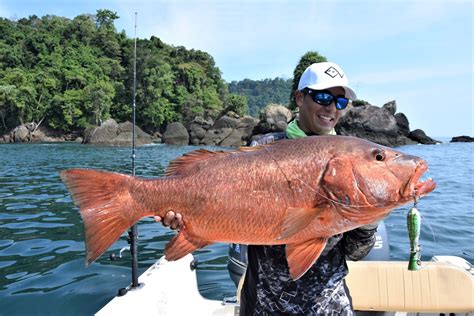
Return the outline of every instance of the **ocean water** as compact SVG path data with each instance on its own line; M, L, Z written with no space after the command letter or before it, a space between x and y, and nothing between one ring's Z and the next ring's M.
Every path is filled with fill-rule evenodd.
M130 254L125 252L123 260L110 261L107 256L128 244L123 236L109 251L89 267L84 266L84 239L81 219L58 175L59 171L70 168L84 167L131 173L130 148L97 147L71 143L56 144L0 144L0 315L90 315L96 312L116 295L118 289L130 284ZM401 151L422 157L431 165L427 176L432 177L438 184L437 189L428 196L420 200L418 207L423 217L421 239L423 261L435 255L456 255L474 263L474 224L473 199L474 173L473 143L444 143L437 145L415 145L399 147ZM226 270L227 258L227 244L215 244L194 252L199 261L198 278L201 293L208 298L218 299L235 294L235 288ZM163 254L164 246L175 234L150 218L139 222L139 267L141 273ZM191 146L152 145L137 149L136 174L153 178L162 175L170 160L196 148ZM410 205L394 210L385 221L389 235L391 258L395 260L407 260L410 251L406 229L406 214Z

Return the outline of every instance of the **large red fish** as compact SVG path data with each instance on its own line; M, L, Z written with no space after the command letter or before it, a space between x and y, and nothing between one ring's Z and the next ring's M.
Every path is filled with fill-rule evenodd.
M188 153L171 162L165 177L157 179L147 179L121 174L93 170L75 169L63 171L60 176L71 192L74 201L79 207L84 222L88 264L100 256L132 225L143 217L158 215L162 217L170 210L182 213L185 227L166 245L165 254L168 260L176 260L197 249L216 242L228 242L264 245L286 244L286 253L292 279L299 279L317 259L324 248L329 237L384 218L394 208L413 201L414 196L423 196L435 188L434 180L419 181L420 177L427 169L426 161L358 138L339 136L317 136L290 140L284 140L260 147L249 147L234 151L214 152L202 149Z

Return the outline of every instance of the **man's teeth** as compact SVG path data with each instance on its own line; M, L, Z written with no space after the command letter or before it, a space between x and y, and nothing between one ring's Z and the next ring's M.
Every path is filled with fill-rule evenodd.
M333 118L329 116L321 115L319 115L320 118L324 120L331 121Z

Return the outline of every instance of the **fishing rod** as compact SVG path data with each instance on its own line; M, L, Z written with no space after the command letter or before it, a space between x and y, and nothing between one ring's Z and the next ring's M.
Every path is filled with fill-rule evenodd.
M128 291L139 287L138 278L138 230L136 222L128 231L128 236L127 240L130 245L129 249L131 254L132 260L132 283L128 287L119 289L118 296L124 296ZM132 151L131 160L132 176L135 176L135 165L136 151L135 136L136 114L136 70L137 48L137 37L136 33L137 29L137 12L135 12L135 22L134 47L133 70L133 81L132 114ZM111 260L115 260L116 256L114 253L110 256ZM121 253L127 248L123 248L119 253L119 257L121 257Z
M137 48L137 12L135 12L135 24L134 28L135 32L134 37L134 47L133 80L133 92L132 115L132 157L132 176L135 176L135 160L136 156L135 151L136 151L135 138L136 112L136 70ZM137 239L138 233L137 224L135 223L132 227L129 232L130 242L130 249L132 257L132 283L131 285L132 289L139 286L138 279L138 250Z

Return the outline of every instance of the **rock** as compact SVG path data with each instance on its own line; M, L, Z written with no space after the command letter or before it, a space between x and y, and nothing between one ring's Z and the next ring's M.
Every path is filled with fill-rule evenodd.
M83 138L81 137L77 137L74 141L74 142L81 143L83 142Z
M115 146L132 146L132 134L133 123L127 122L118 124L114 119L109 119L102 123L100 127L93 127L87 128L84 132L84 136L83 143L88 144ZM144 132L137 126L135 128L135 145L138 146L151 143L153 138L148 134Z
M203 139L205 135L207 130L209 130L214 123L212 120L206 120L203 118L198 116L186 125L186 128L188 132L189 136L189 144L194 145L200 145L202 140Z
M225 115L216 120L216 121L212 127L212 129L227 128L235 128L239 122L239 119Z
M220 146L231 147L237 147L245 145L247 143L242 139L243 133L243 131L238 129L233 129L231 133L224 139L219 143Z
M409 124L409 122L405 114L401 113L398 113L394 115L396 121L400 132L403 135L407 137L410 131Z
M7 135L5 134L1 136L0 139L0 143L9 143L10 141L10 135Z
M394 116L397 110L396 101L394 100L389 102L388 102L381 107L385 109L388 111Z
M292 113L289 109L282 105L274 104L268 104L260 113L260 121L255 128L254 134L264 134L274 132L280 132L285 130L288 122L292 119ZM283 124L278 122L283 122Z
M235 128L242 131L242 141L243 139L246 143L249 141L253 134L253 132L255 128L259 122L259 120L253 117L249 116L245 116L239 120L239 122Z
M137 141L141 144L140 145L152 143L153 139L154 138L150 135L146 133L140 128L136 126L135 125L136 143ZM127 121L126 122L120 123L118 125L118 133L117 137L124 139L124 137L120 135L123 133L133 133L133 125L131 122ZM132 140L131 136L129 137L130 141Z
M214 146L220 145L222 141L228 137L234 130L233 128L222 128L218 129L211 129L207 131L204 137L201 142L201 145Z
M259 123L258 119L248 116L241 117L232 112L228 112L227 114L216 120L212 127L206 130L204 125L202 125L195 121L191 122L187 127L190 137L190 144L195 145L220 146L233 147L244 146L253 134L255 126Z
M37 125L35 122L28 122L30 123L25 123L24 126L31 132L32 132L36 129Z
M173 122L173 123L168 124L162 138L164 143L174 145L188 145L189 143L189 138L190 138L187 130L185 126L181 123L177 122Z
M30 141L30 131L25 125L21 125L17 127L11 132L10 138L11 138L13 142L26 142Z
M118 125L116 121L112 119L108 119L99 126L101 127L91 127L87 128L84 132L84 143L86 144L109 145L113 139L117 136L118 129Z
M365 139L383 145L393 147L409 144L413 144L414 142L405 136L399 131L399 127L397 121L392 113L386 109L371 105L362 105L364 106L353 107L342 117L336 126L337 133L341 135L353 136Z
M265 108L264 107L260 113L260 117L261 121L267 122L271 124L276 124L276 122L281 121L285 122L285 123L289 122L292 118L292 114L290 110L284 106L283 105L275 104L269 104Z
M474 138L469 136L463 135L461 136L457 136L452 138L450 142L474 142Z
M441 143L427 136L424 131L420 129L416 129L416 130L410 132L408 136L409 138L418 142L418 143L425 144L434 144Z

